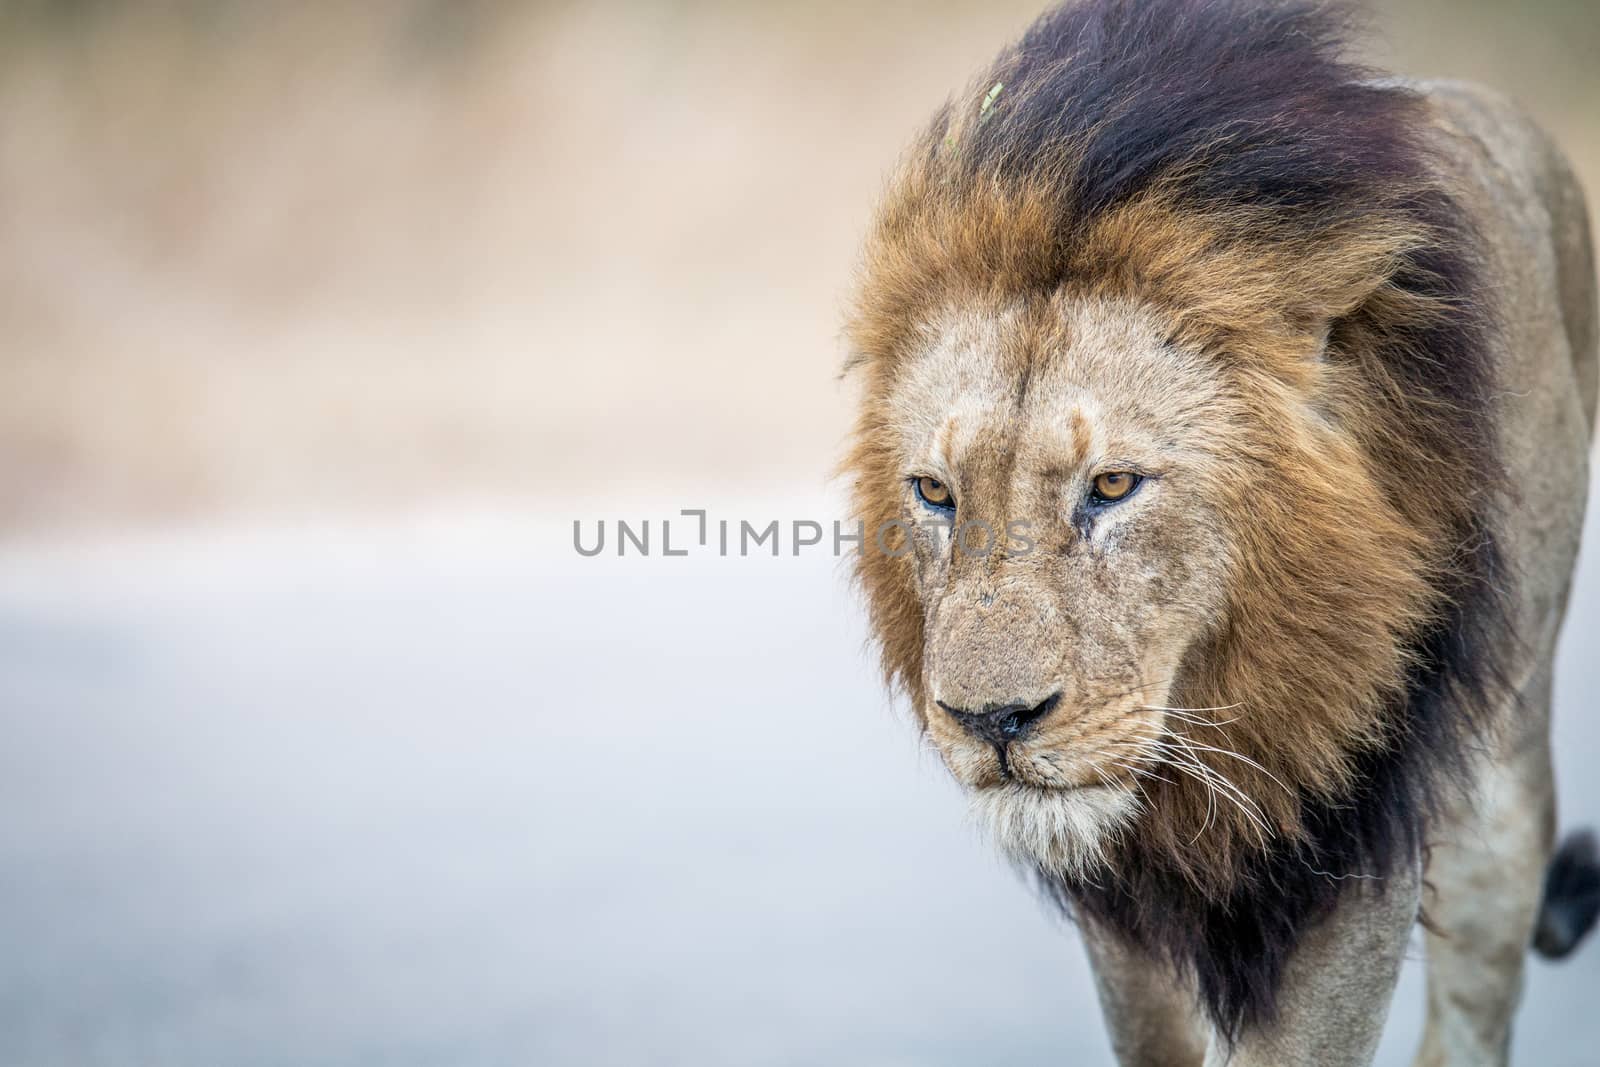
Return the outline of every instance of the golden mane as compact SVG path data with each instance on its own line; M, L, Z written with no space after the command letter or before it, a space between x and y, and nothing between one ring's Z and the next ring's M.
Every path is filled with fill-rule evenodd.
M1419 847L1429 816L1484 708L1506 632L1493 530L1500 475L1486 411L1493 391L1473 234L1429 155L1425 103L1404 89L1379 84L1340 58L1344 25L1325 8L1291 5L1269 14L1246 4L1177 0L1140 4L1095 0L1054 10L940 115L905 157L870 233L848 336L865 391L846 465L857 515L872 529L900 516L903 477L887 435L885 411L903 363L927 343L928 324L944 307L1022 306L1042 315L1061 293L1139 302L1171 328L1170 343L1211 359L1238 407L1216 430L1239 476L1208 487L1237 525L1226 623L1186 661L1173 699L1190 708L1245 704L1254 711L1229 728L1229 744L1250 762L1205 749L1204 727L1188 728L1201 753L1258 802L1264 827L1243 808L1217 810L1197 781L1148 782L1146 810L1112 850L1101 884L1056 886L1078 905L1182 961L1240 934L1216 916L1239 907L1278 909L1296 931L1333 899L1326 878L1381 871L1405 850ZM856 566L887 675L923 706L924 613L909 559L868 551ZM1270 1007L1269 975L1207 972L1197 963L1208 1006L1229 1029ZM1203 850L1192 846L1200 827L1220 821Z

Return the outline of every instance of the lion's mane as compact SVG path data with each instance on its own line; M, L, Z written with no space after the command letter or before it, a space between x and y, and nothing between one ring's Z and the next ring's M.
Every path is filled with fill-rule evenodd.
M1086 0L1049 11L971 87L940 111L893 179L870 237L850 337L866 393L848 464L858 511L871 527L897 516L899 479L882 412L897 372L936 309L966 300L1035 299L1063 290L1142 301L1169 317L1175 343L1208 353L1253 414L1249 426L1232 426L1241 496L1228 502L1241 555L1225 623L1186 663L1174 697L1190 706L1245 705L1229 742L1262 766L1219 765L1260 803L1273 825L1265 837L1237 813L1209 812L1203 789L1186 779L1153 787L1147 812L1113 843L1102 869L1070 881L1050 875L1049 889L1080 912L1193 974L1205 1007L1225 1033L1270 1018L1286 957L1353 878L1380 878L1416 856L1475 736L1487 728L1510 635L1495 513L1504 489L1493 425L1492 324L1474 229L1431 154L1425 101L1348 60L1349 12L1323 4L1260 5L1239 0ZM857 565L888 676L921 703L923 616L908 560L869 551ZM1341 448L1315 448L1291 429L1308 408L1340 430ZM1195 842L1202 817L1216 827Z

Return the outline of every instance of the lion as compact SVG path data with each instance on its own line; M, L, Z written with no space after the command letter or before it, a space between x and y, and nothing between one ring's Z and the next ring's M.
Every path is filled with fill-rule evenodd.
M1572 951L1600 909L1594 837L1580 831L1556 851L1549 727L1553 657L1580 539L1597 397L1597 288L1584 197L1561 152L1515 105L1477 86L1388 79L1350 59L1351 10L1322 3L1253 4L1235 0L1081 0L1049 11L925 128L891 179L868 236L847 334L862 400L844 467L858 519L889 537L855 564L884 667L988 832L1081 926L1116 1055L1123 1064L1333 1065L1370 1063L1413 925L1425 928L1428 997L1420 1064L1504 1064L1528 942L1552 957Z

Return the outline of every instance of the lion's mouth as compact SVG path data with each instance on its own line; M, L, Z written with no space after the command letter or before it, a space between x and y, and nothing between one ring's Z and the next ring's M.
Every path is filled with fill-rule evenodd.
M1078 793L1088 793L1126 789L1132 789L1132 783L1125 785L1119 782L1091 782L1063 784L1038 784L1015 778L1007 778L976 787L978 791L1005 792L1024 796L1036 793L1039 797L1052 797Z
M988 780L976 784L981 788L1024 788L1050 794L1103 789L1112 790L1135 791L1141 786L1137 772L1121 767L1113 768L1082 760L1072 761L1053 751L1011 751L1012 746L994 746L996 760L995 774Z
M982 785L978 789L1032 792L1047 796L1102 791L1132 792L1137 790L1140 784L1136 778L1109 775L1091 781L1069 782L1041 782L1031 781L1012 776Z

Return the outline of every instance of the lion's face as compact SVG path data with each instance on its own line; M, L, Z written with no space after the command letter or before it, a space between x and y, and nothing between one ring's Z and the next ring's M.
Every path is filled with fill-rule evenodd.
M1428 309L1390 310L1400 326L1349 313L1351 294L1371 293L1371 243L1354 242L1337 261L1264 253L1259 243L1218 241L1157 203L1129 205L1085 230L1066 282L1016 259L1051 247L1044 202L1023 194L947 200L939 183L911 183L880 221L850 334L865 388L849 457L856 514L868 529L913 525L908 546L893 534L856 561L887 675L907 690L931 740L1003 847L1051 871L1073 873L1133 839L1193 880L1223 892L1244 853L1301 832L1301 797L1336 797L1349 787L1356 755L1384 741L1384 711L1405 693L1411 645L1438 610L1431 577L1452 564L1450 499L1416 475L1440 464L1404 444L1419 411L1378 419L1393 395L1373 348L1427 321ZM1138 815L1137 837L1114 835Z
M1156 315L1125 305L1058 299L1045 308L951 312L929 327L926 346L901 368L886 405L902 477L898 513L910 527L915 591L923 615L919 714L949 770L974 793L977 808L1008 849L1059 868L1093 855L1103 835L1137 811L1143 780L1182 773L1165 724L1175 714L1192 721L1214 713L1168 710L1184 658L1215 628L1224 612L1232 554L1215 486L1231 474L1222 455L1228 421L1237 417L1213 366L1170 345Z

